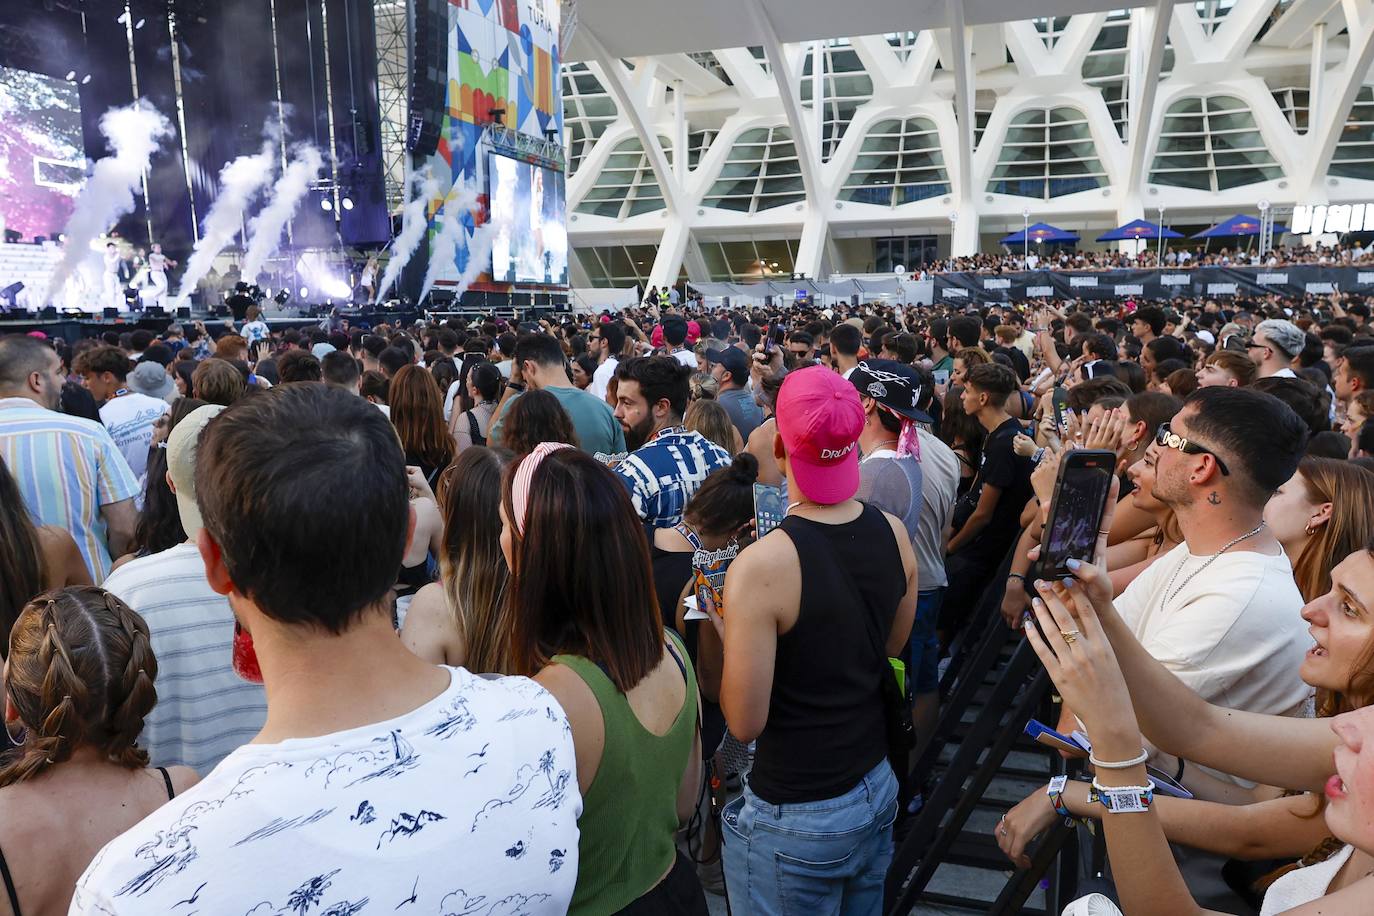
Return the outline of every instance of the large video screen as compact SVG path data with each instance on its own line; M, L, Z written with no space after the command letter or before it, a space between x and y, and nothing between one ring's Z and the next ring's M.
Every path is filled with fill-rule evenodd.
M75 198L84 178L84 156L78 87L73 82L19 69L0 67L0 226L21 233L26 240L38 235L52 237L63 229L72 212Z
M499 283L527 283L566 286L568 282L565 189L564 173L493 152L488 160L490 217L495 229L492 251L492 279Z

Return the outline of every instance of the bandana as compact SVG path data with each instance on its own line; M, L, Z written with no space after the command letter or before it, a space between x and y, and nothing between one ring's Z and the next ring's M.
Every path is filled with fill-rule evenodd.
M524 536L532 476L543 460L556 451L573 447L565 443L551 442L543 442L538 445L521 461L512 481L512 506L515 516L512 520L519 535Z

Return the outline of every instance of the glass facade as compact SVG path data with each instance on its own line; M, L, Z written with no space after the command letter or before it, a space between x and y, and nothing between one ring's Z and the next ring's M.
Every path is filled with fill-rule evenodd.
M1190 96L1176 101L1166 111L1149 180L1155 184L1214 191L1224 190L1282 177L1282 171L1267 148L1250 109L1243 101L1232 96Z
M661 190L642 145L637 138L629 138L618 143L597 176L594 184L576 207L576 212L622 219L642 213L662 210L665 206ZM671 147L666 137L660 137L659 141L671 160Z
M846 38L826 42L822 52L823 68L823 115L822 158L827 161L832 157L857 109L872 97L873 83L857 53ZM814 107L813 55L808 53L803 56L802 72L798 88L802 106L808 110Z
M562 72L562 85L566 139L565 150L569 174L573 173L595 143L617 116L616 105L597 77L584 62L564 65Z
M890 207L945 194L951 190L941 150L939 133L934 122L926 118L911 118L903 120L890 119L874 123L865 137L854 165L839 194L841 199Z
M1087 116L1077 109L1065 107L1026 109L1014 116L999 153L999 160L987 187L988 192L1045 200L1103 186L1107 181L1107 176L1097 156Z
M1328 173L1332 175L1357 179L1374 180L1374 89L1365 86L1360 88L1337 144Z
M703 206L752 213L805 200L805 193L796 151L790 131L785 127L747 129L734 140L726 161L703 201Z

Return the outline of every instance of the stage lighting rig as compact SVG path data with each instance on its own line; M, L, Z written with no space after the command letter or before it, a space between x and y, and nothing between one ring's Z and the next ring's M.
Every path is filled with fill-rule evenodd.
M506 108L493 108L489 110L489 114L495 124L504 126L504 118L506 114Z

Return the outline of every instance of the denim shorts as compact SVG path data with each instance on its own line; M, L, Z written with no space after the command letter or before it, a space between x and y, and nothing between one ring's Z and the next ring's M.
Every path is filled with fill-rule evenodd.
M722 814L724 872L732 911L756 916L816 916L824 913L863 916L882 913L885 877L892 858L892 826L897 814L898 783L887 761L883 759L848 792L835 798L803 803L776 805L761 800L746 786L743 795L727 805Z
M919 593L909 644L908 677L910 684L910 692L914 695L933 693L939 689L938 669L939 657L939 642L936 632L936 625L945 592L944 586Z

